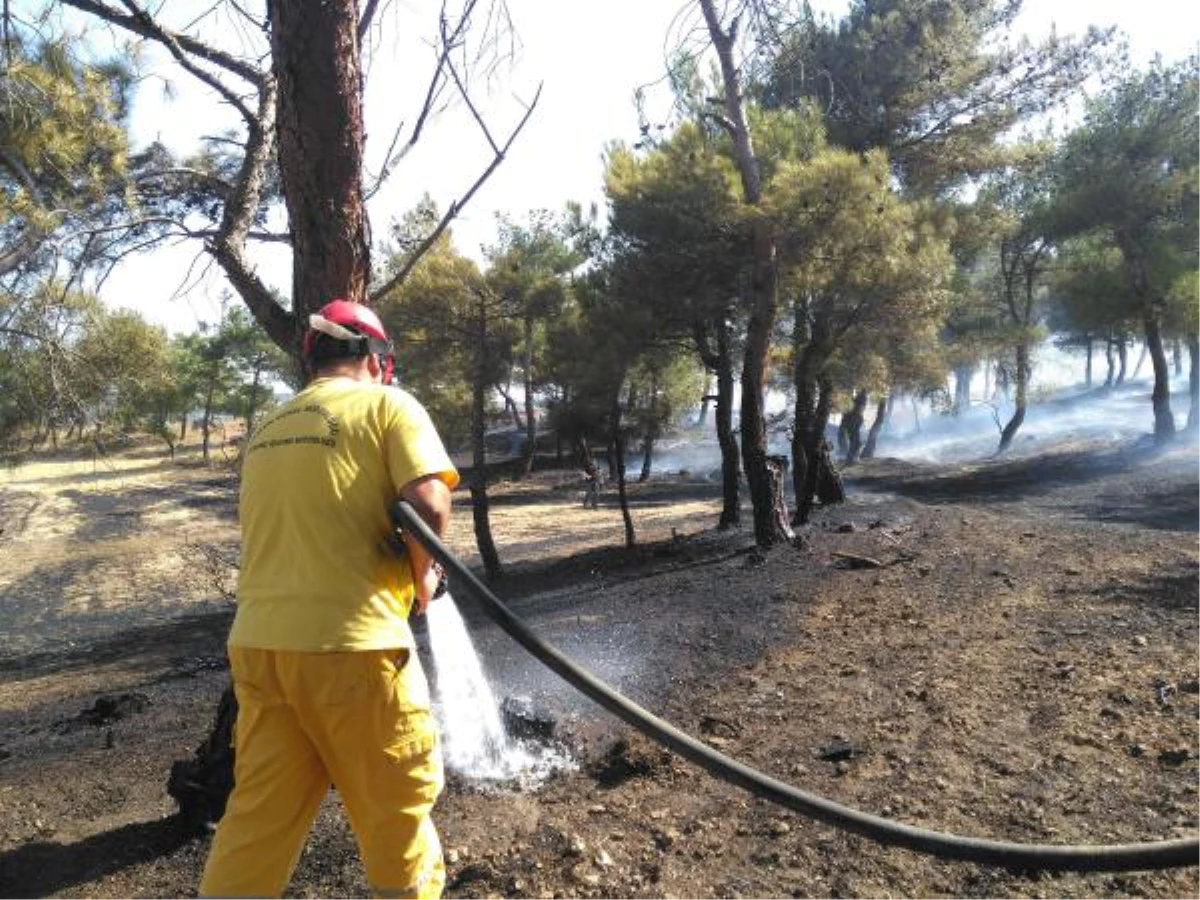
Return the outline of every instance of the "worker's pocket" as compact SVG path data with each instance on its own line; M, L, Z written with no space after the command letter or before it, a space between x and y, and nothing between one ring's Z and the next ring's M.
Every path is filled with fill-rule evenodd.
M384 653L384 668L391 683L390 692L397 708L404 711L429 711L431 707L430 693L427 680L415 650L409 649L398 649Z
M408 759L415 756L431 753L437 741L437 726L432 712L428 683L415 650L399 650L387 655L391 683L381 722L382 736L388 754L397 759Z

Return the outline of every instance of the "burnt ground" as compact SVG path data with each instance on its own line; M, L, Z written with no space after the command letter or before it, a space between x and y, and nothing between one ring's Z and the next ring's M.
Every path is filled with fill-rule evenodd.
M796 546L756 552L748 528L717 533L718 486L703 480L661 479L631 489L639 546L626 551L615 498L606 495L599 511L582 510L576 474L552 471L493 488L492 524L508 571L494 589L538 633L646 708L733 757L813 794L909 824L964 835L1030 843L1113 844L1192 836L1197 833L1198 495L1196 445L1156 452L1141 442L1044 446L1037 455L943 467L880 459L848 471L849 502L819 511ZM193 895L209 840L181 829L164 786L172 761L188 757L205 736L226 678L222 646L232 609L222 595L236 543L235 480L226 470L162 462L149 447L114 458L30 461L0 478L0 896L151 897ZM1198 895L1197 867L1125 874L1051 875L940 861L845 833L752 797L645 741L546 671L487 619L470 597L457 597L499 695L524 698L552 719L579 764L533 791L481 786L455 776L436 812L449 863L449 896L608 897L862 896L1179 897ZM366 888L351 838L331 793L291 885L296 896L362 896ZM473 562L465 494L449 544Z

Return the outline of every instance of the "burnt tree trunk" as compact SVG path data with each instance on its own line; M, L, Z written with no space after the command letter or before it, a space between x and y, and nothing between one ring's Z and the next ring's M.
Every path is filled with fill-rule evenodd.
M878 439L886 419L890 403L890 395L884 394L878 401L874 418L868 432L867 438L861 454L862 459L873 459L876 452Z
M868 393L864 390L859 390L855 395L852 408L843 421L842 426L846 435L847 447L844 461L846 465L852 465L858 461L862 450L862 429L865 419L865 412L868 401Z
M845 496L843 483L832 458L830 446L825 436L832 405L832 382L828 375L822 374L816 380L816 402L804 452L807 462L804 481L796 500L797 508L795 521L799 524L808 523L815 500L827 505L844 501Z
M238 706L233 688L228 686L221 696L215 718L208 734L191 758L173 762L168 779L167 791L179 807L179 816L191 830L199 834L205 833L221 819L234 783L235 752L233 741Z
M721 453L722 487L722 509L717 527L722 530L740 525L740 453L732 422L734 387L734 374L727 316L721 315L706 323L698 322L693 325L694 343L705 366L715 375L717 389L714 414L716 434Z
M1003 453L1011 444L1023 422L1026 414L1027 406L1028 385L1031 367L1030 360L1030 350L1027 342L1021 341L1016 348L1016 360L1014 413L1003 429L997 450L997 454Z

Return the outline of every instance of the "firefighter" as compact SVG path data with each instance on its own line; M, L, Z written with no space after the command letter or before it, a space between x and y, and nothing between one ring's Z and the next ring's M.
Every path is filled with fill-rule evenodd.
M227 644L237 701L235 784L209 853L200 887L203 896L278 896L285 890L313 820L331 783L338 792L357 840L372 893L385 897L439 897L445 880L442 852L430 812L444 785L439 740L408 617L445 590L444 576L420 543L406 538L406 558L388 552L389 508L398 497L408 501L437 534L444 534L458 475L425 409L407 392L390 386L394 368L393 348L378 317L365 306L339 298L311 317L302 348L312 379L302 391L262 421L246 445L239 504L242 538L237 610Z

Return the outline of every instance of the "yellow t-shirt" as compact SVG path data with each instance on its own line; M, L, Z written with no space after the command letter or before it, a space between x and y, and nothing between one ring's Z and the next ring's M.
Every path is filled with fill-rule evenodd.
M228 643L233 646L302 651L342 651L414 646L407 618L414 597L410 565L381 544L390 529L388 510L406 484L425 475L438 475L451 489L458 484L458 475L424 407L401 389L340 378L319 378L256 427L245 453L239 504L242 538L237 610Z

